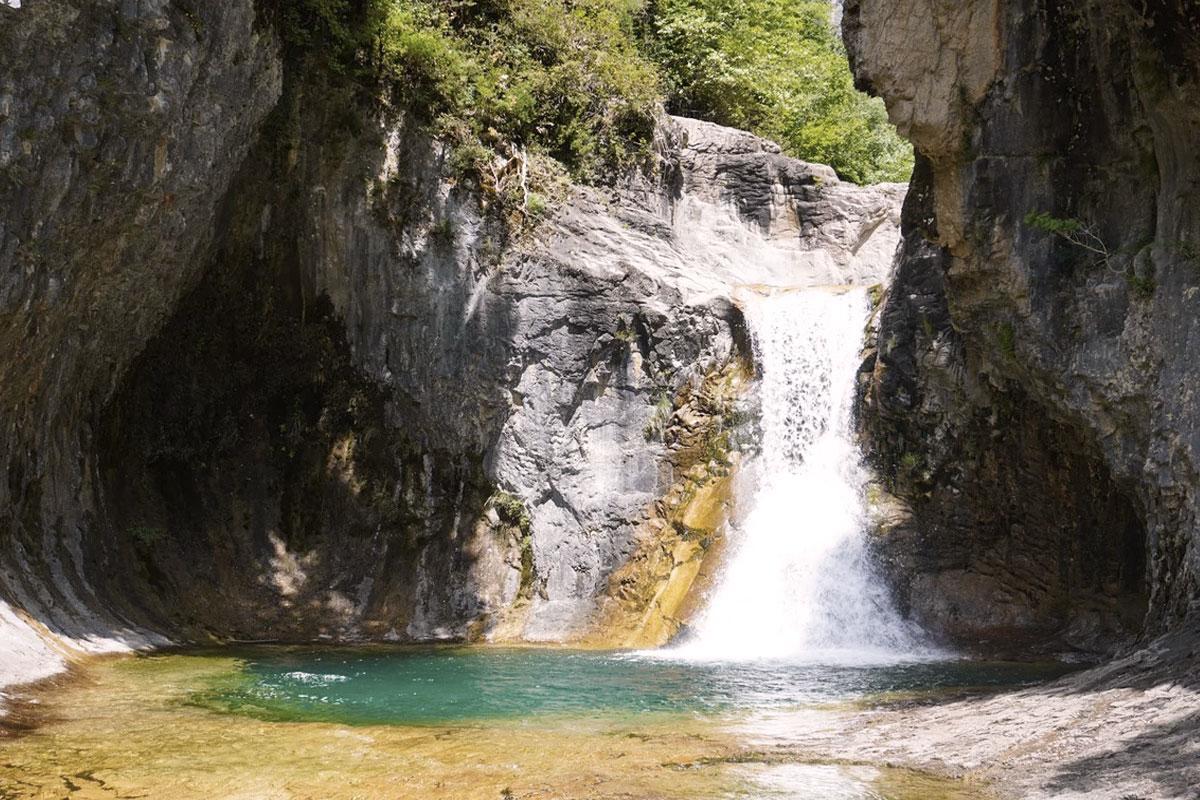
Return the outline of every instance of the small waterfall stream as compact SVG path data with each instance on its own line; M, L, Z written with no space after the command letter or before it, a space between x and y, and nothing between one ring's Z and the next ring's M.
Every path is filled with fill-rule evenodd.
M731 527L729 561L688 641L673 651L676 656L705 660L793 659L834 663L873 663L903 659L920 653L919 635L894 609L888 592L870 568L865 547L865 473L850 425L854 383L869 305L864 289L816 289L753 296L743 304L760 373L761 451L748 465L739 489L741 516Z

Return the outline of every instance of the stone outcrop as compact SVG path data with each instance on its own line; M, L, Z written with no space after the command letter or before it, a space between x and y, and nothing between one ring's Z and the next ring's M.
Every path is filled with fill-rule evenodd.
M0 633L14 646L0 657L0 682L39 677L76 652L179 641L474 638L560 640L591 635L598 615L638 597L686 596L697 571L617 570L669 544L687 565L718 538L737 444L729 436L731 397L715 403L713 386L750 369L735 288L879 281L895 246L901 186L861 188L841 183L829 168L793 161L757 137L689 120L663 120L657 173L607 190L565 187L544 212L514 227L411 114L381 108L339 85L284 67L275 36L246 1L192 7L169 2L74 4L48 1L0 10L0 302L4 481L0 481ZM678 602L670 602L651 639L677 626Z
M916 147L919 162L905 210L904 240L864 395L863 425L886 485L900 500L891 506L882 545L910 610L960 640L1015 634L1102 650L1122 639L1194 624L1200 592L1200 539L1197 535L1196 451L1200 422L1192 344L1200 334L1194 310L1200 284L1200 169L1195 144L1200 127L1200 10L1181 0L1145 3L896 0L846 3L843 25L859 84L883 96L894 121Z

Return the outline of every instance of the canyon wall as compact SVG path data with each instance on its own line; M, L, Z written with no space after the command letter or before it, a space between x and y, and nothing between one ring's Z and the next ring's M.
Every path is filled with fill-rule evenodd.
M543 207L521 209L518 221L466 175L414 114L286 62L274 32L249 0L217 4L44 1L0 9L0 395L4 428L0 467L0 609L0 684L56 672L72 654L185 641L459 638L662 641L678 627L683 601L723 523L738 446L731 433L751 370L736 288L881 281L898 238L899 186L860 188L840 182L829 168L787 159L769 142L701 122L662 120L656 170L603 190L561 184Z
M100 504L92 422L133 359L199 277L214 248L218 205L281 91L281 69L272 36L256 25L253 4L247 0L192 8L170 3L32 3L20 8L0 7L0 254L0 472L0 582L3 586L4 668L35 677L61 668L61 655L26 624L32 614L36 628L99 650L146 643L149 638L106 610L85 576L95 569L85 552Z
M1103 649L1121 640L1194 624L1200 596L1197 473L1200 415L1194 348L1200 336L1196 305L1200 300L1200 10L1187 0L1042 2L895 0L848 3L842 25L860 86L884 97L893 120L916 147L919 161L904 213L902 250L881 318L872 374L864 389L861 423L887 491L881 546L907 607L922 621L959 640L1032 638Z

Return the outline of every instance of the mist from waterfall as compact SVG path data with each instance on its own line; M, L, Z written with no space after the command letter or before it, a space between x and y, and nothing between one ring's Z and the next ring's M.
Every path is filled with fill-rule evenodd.
M869 305L864 289L814 289L750 296L743 305L758 367L761 441L758 456L748 460L738 489L739 518L730 525L727 564L685 643L673 649L673 656L705 660L792 659L830 663L875 663L913 658L923 652L918 631L898 615L886 588L872 571L866 548L866 474L852 432L852 399Z

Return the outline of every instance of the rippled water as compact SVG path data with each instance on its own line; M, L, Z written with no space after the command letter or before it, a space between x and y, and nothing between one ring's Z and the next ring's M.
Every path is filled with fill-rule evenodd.
M622 715L659 712L718 716L849 701L873 695L940 692L957 688L1010 686L1043 680L1062 671L1059 666L961 661L911 663L883 666L839 666L784 661L696 663L635 654L524 648L403 648L360 650L295 648L275 648L243 652L241 670L193 698L193 702L213 709L256 716L263 719L333 721L351 724L424 724L541 716Z

